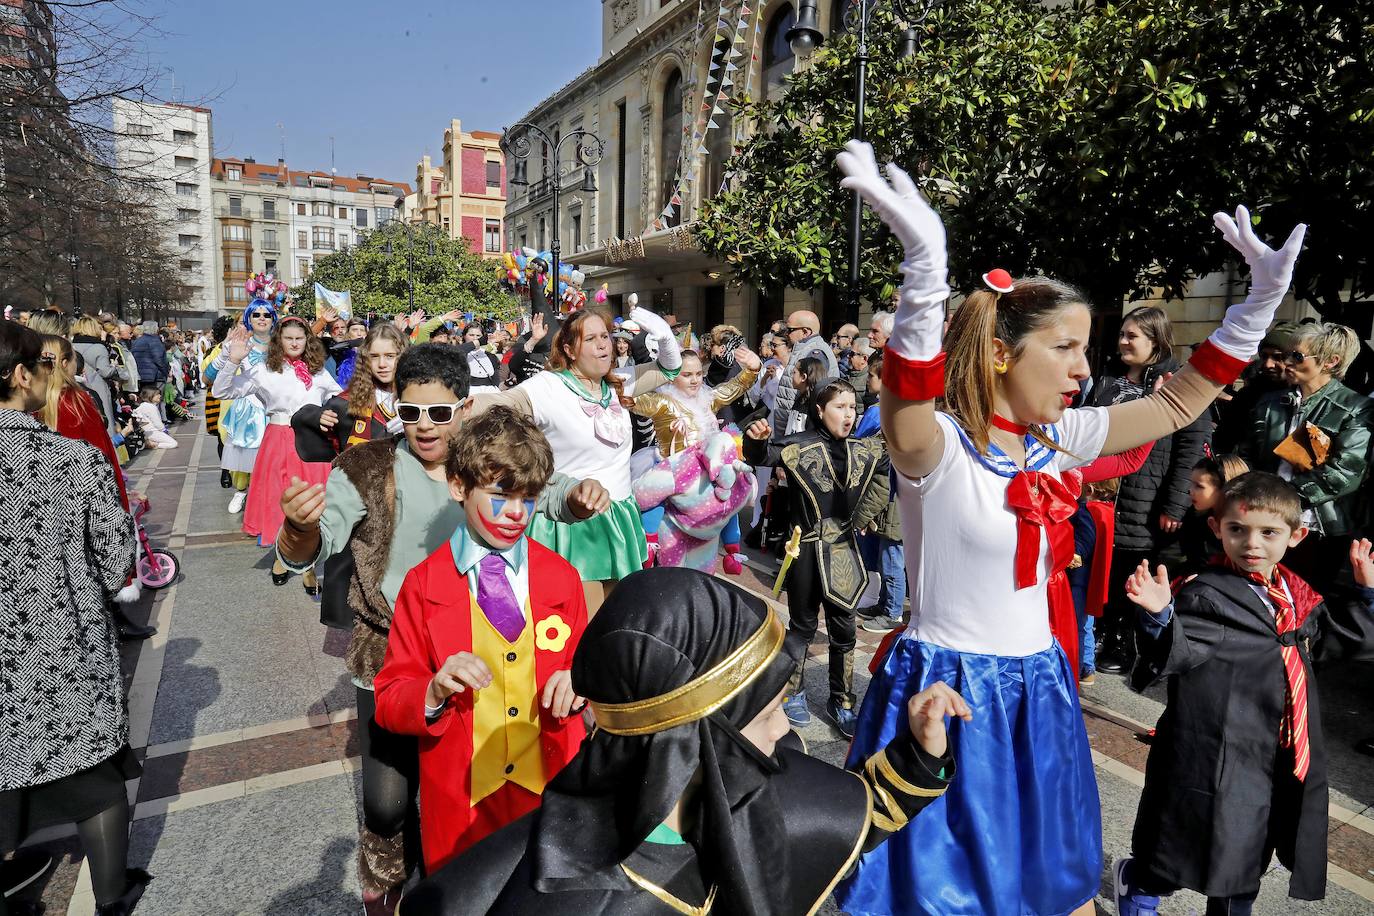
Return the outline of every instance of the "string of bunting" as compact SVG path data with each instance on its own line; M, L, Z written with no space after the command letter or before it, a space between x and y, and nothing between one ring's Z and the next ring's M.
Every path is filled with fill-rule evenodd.
M686 188L695 182L703 157L708 154L707 141L711 131L722 129L716 118L723 114L737 84L747 87L752 69L758 58L761 25L758 9L748 0L721 0L715 16L715 31L703 79L692 81L702 86L701 102L697 103L695 91L692 98L693 106L684 106L683 140L672 186L674 190L658 217L651 223L653 230L663 230L682 206ZM699 4L697 36L705 35L704 5ZM749 62L740 64L745 54L745 44L752 35L754 39ZM740 127L736 124L732 133L732 142L738 139Z

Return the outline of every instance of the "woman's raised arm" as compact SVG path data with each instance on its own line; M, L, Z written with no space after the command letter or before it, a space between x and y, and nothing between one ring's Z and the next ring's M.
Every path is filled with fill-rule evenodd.
M904 278L897 310L883 360L880 411L891 463L907 477L922 478L934 470L943 452L943 434L935 416L934 401L944 390L944 355L942 351L944 304L949 297L945 230L938 215L923 198L907 173L892 163L883 178L870 145L852 139L836 160L845 177L841 186L859 193L902 243L905 254L901 267Z

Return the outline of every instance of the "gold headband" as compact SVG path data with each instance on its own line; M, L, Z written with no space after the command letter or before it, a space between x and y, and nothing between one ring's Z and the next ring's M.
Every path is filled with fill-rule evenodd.
M759 629L727 657L705 673L668 693L644 700L615 704L590 702L598 728L612 734L627 736L651 734L704 718L723 706L752 683L781 651L786 631L779 617L770 608L767 617Z

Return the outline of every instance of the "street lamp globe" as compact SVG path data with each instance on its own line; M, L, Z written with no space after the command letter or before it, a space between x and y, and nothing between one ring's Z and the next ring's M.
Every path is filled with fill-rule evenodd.
M796 57L801 58L808 56L825 39L819 27L817 4L816 0L799 0L796 23L784 36Z

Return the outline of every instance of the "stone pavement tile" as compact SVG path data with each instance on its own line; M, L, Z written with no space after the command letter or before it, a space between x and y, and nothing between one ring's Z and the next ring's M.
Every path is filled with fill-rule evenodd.
M342 759L351 736L353 722L297 730L280 734L148 759L145 764L139 795L140 800L161 798L261 776Z
M1366 881L1374 881L1374 836L1352 826L1346 825L1338 828L1328 835L1328 853L1330 863L1338 866ZM1374 902L1369 905L1374 911Z
M1115 724L1098 719L1087 714L1084 719L1092 748L1134 768L1143 771L1149 751L1149 745L1143 742L1135 735Z
M192 911L201 916L244 913L351 912L358 911L356 864L357 800L356 777L350 773L135 822L131 842L131 860L144 864L156 878L139 907L139 916L180 916ZM308 909L322 905L328 900L333 910Z

